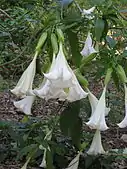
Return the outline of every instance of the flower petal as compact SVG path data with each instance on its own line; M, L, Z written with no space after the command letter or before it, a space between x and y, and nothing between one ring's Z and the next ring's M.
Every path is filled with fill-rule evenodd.
M40 167L45 168L46 168L46 153L47 151L45 147L44 152L44 153L42 161L40 165Z
M94 48L92 44L92 39L90 35L90 31L87 36L87 39L86 39L84 47L81 52L80 52L82 56L87 57L92 54L94 53L98 53L97 52Z
M105 106L106 108L105 99L106 87L105 87L101 96L98 103L96 108L94 112L90 118L90 120L85 124L87 125L91 128L93 129L97 129L101 131L107 130L108 129L105 119Z
M14 104L15 107L19 109L19 110L23 112L27 115L32 115L31 112L31 108L33 103L35 99L35 96L26 96L25 98L19 101L15 101Z
M87 153L90 155L96 155L101 154L105 154L105 152L102 145L101 140L101 135L99 130L96 130L95 134L93 138L92 144L91 144L90 148Z
M32 90L32 86L35 74L36 68L36 61L37 55L35 55L35 58L34 56L33 60L28 67L24 72L18 82L16 86L13 90L11 90L12 93L18 96L22 97L26 96L26 92L29 90Z
M69 90L67 100L71 102L78 100L80 100L87 97L88 93L85 92L80 85L75 75L71 69L70 70L72 74L73 85L74 84L71 88L70 86Z
M84 8L82 14L85 15L90 15L95 9L95 7L93 7L87 10L85 9Z
M96 96L92 94L88 88L87 89L88 93L88 97L91 107L92 110L91 117L96 109L97 105L99 101L96 97ZM105 110L105 116L107 116L110 110L111 109L106 107Z
M59 48L59 52L56 58L54 66L52 70L50 71L49 72L49 73L44 74L45 78L47 78L49 81L50 79L50 81L54 87L59 88L67 88L73 85L72 82L71 77L72 79L72 77L71 73L68 68L69 66L65 58L63 51L62 45L60 42Z

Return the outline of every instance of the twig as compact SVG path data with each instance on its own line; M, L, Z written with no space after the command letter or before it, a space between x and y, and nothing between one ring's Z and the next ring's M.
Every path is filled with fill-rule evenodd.
M12 20L14 19L8 15L4 10L0 9L0 13L1 12L6 15L6 16Z
M81 13L83 12L79 5L75 0L74 2L75 4Z

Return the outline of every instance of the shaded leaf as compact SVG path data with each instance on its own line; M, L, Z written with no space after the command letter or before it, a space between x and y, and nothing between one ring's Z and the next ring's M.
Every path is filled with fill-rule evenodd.
M100 41L100 40L102 36L102 34L104 30L105 24L103 19L97 18L95 24L95 32L96 40L99 41Z
M68 30L66 31L68 36L68 37L71 49L72 56L72 60L74 64L78 67L80 66L81 62L82 56L79 51L79 47L77 33L70 31L72 30Z

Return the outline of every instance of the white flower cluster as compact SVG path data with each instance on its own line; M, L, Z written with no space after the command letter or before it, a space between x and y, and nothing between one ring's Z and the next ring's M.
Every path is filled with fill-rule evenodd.
M36 96L48 100L52 98L52 99L56 99L57 98L61 100L67 100L71 102L82 99L87 97L88 93L84 91L82 87L80 85L73 71L68 64L64 54L63 51L63 46L61 42L60 41L59 47L59 51L56 57L53 53L53 58L51 66L48 73L44 73L44 79L42 83L39 88L33 90L32 87L33 82L35 74L36 66L36 55L33 60L26 70L24 72L15 88L10 91L14 94L23 98L22 100L15 102L14 101L14 105L26 114L31 116L31 108Z
M23 98L19 101L14 102L15 107L19 109L28 115L31 115L31 108L36 96L37 96L46 100L52 99L67 100L70 102L72 102L88 97L91 107L92 112L89 121L85 124L87 125L92 129L96 130L91 146L87 153L91 155L104 154L105 152L102 145L101 140L101 136L100 132L108 129L108 127L105 120L105 116L107 116L111 108L107 108L106 105L105 97L106 91L106 85L104 88L101 96L99 100L90 92L88 88L87 87L87 92L83 90L76 77L76 76L66 60L63 50L63 46L62 42L59 42L59 50L57 55L53 53L53 57L51 65L49 71L46 73L44 73L44 78L42 83L39 88L33 89L32 90L33 82L36 70L36 62L37 54L35 54L35 56L32 61L28 67L24 72L16 86L11 92L16 95ZM97 52L94 48L92 43L92 39L90 35L90 33L88 33L87 39L86 39L84 48L81 52L82 56L87 57L92 54ZM120 123L117 125L122 128L127 126L127 88L125 84L125 106L126 114L124 120Z

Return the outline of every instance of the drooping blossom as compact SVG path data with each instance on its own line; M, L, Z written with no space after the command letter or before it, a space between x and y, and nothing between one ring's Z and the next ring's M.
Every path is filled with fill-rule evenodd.
M97 129L101 131L107 130L108 129L105 119L105 111L106 105L105 101L106 103L105 99L106 87L104 87L103 92L99 100L94 112L91 116L89 120L86 124L87 125L92 129Z
M46 168L47 164L46 166L46 153L47 151L45 147L44 152L42 162L41 161L40 167L45 168Z
M72 79L72 75L69 69L69 66L67 62L64 54L63 51L62 43L60 43L59 46L59 51L57 57L56 57L54 66L52 70L48 73L44 74L45 77L51 82L53 86L60 88L67 88L73 85Z
M14 106L20 110L20 111L24 112L24 114L28 115L32 115L31 112L32 105L35 99L35 96L26 96L26 97L19 101L15 101L14 104Z
M30 90L32 90L32 87L35 74L36 70L36 63L37 53L36 53L32 61L25 71L24 72L18 82L16 86L13 90L11 90L12 93L20 97L25 97L27 92Z
M87 57L92 54L94 53L98 53L97 52L94 48L92 43L92 39L90 33L90 31L87 36L87 39L86 39L84 47L81 52L80 52L82 56Z
M75 75L71 69L70 70L72 74L73 86L69 88L68 95L66 99L71 102L78 100L80 100L87 97L88 93L83 90L83 89L79 83Z
M91 107L92 112L91 113L91 117L96 109L97 105L99 101L95 95L91 93L89 89L87 88L88 93L88 97ZM105 116L107 116L110 110L110 108L105 107Z
M63 89L59 88L61 87L57 88L55 87L57 86L53 86L50 80L48 80L45 76L44 79L42 83L39 88L33 90L33 93L38 96L38 97L43 98L47 100L53 98L61 98L59 99L64 100L66 98L66 94ZM55 59L56 61L55 56L55 54L53 54L53 58L51 66L49 70L49 72L53 70L55 65Z
M105 152L102 145L101 139L101 135L99 130L96 130L95 134L93 138L92 143L87 153L87 154L92 155L105 154Z
M86 18L90 20L94 18L94 16L92 16L93 11L94 13L95 7L93 7L87 10L85 9L82 10L82 15L86 17Z
M54 56L49 73L44 73L44 80L42 84L39 88L34 90L35 95L39 96L39 97L47 99L47 100L51 98L57 98L61 100L65 100L74 101L79 100L86 97L87 95L87 93L83 90L78 81L75 75L72 70L68 64L63 51L62 43L60 43L59 47L59 51L57 57L55 58ZM64 92L67 88L68 92Z

